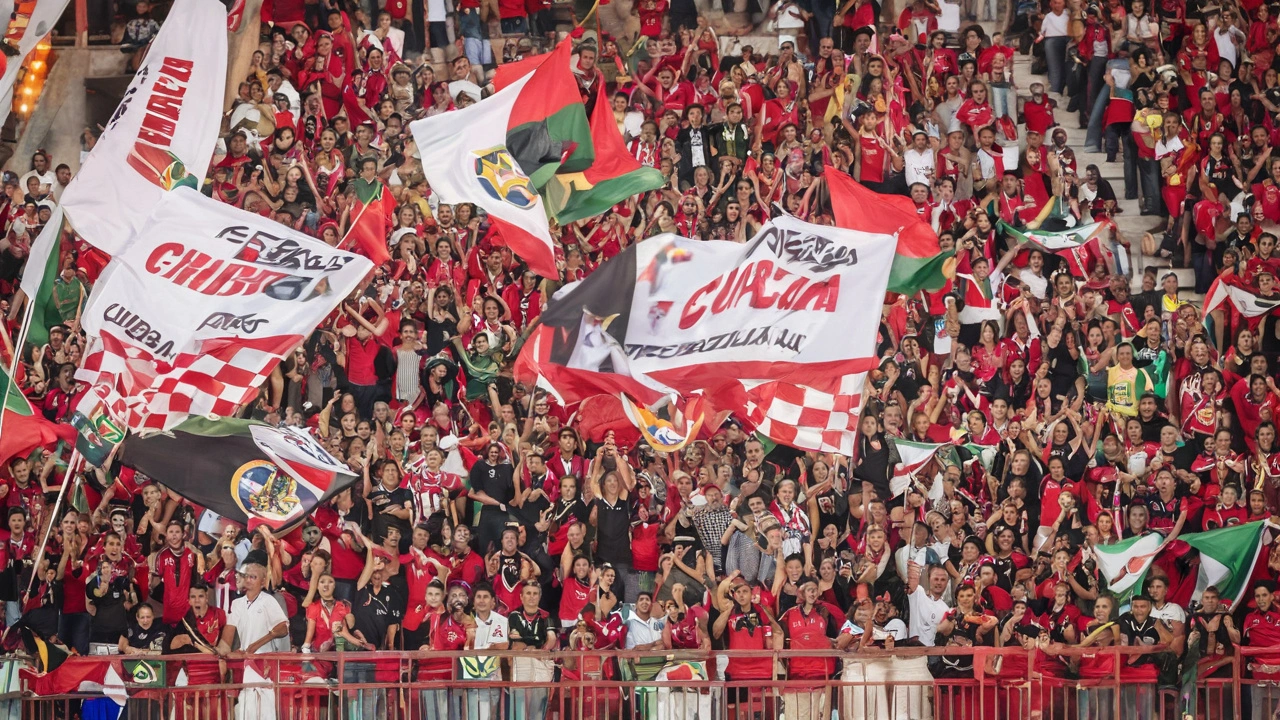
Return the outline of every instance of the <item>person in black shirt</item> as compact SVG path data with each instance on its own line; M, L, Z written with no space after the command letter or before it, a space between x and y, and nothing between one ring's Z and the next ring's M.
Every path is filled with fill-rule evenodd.
M97 559L96 566L91 569L85 585L86 601L93 614L91 643L117 644L128 628L127 612L138 602L137 589L134 583L133 563L122 556L123 542L118 534L110 533L105 538L103 556Z
M401 475L397 464L392 460L382 460L369 464L365 465L366 479L377 478L379 483L372 485L367 498L373 512L373 534L375 538L384 538L388 527L394 527L400 531L401 551L407 551L407 539L411 537L410 521L413 505L413 497L410 488L401 486Z
M639 576L632 569L633 558L630 534L630 521L631 511L628 496L635 486L635 475L626 460L618 455L611 431L607 436L605 445L598 449L592 466L590 480L594 497L589 520L596 529L596 557L598 561L609 564L615 570L617 580L614 586L620 590L621 602L633 601L639 590Z
M156 621L153 609L148 605L144 604L137 607L133 621L119 640L119 650L122 655L158 655L163 649L168 630L163 624Z
M394 648L396 635L405 609L405 600L387 580L387 564L394 558L385 550L362 536L360 541L366 546L366 564L357 582L355 600L340 629L340 637L345 641L348 650L371 651ZM359 717L385 717L385 693L380 690L362 690L351 694L351 713L364 712ZM344 667L344 682L363 684L375 682L376 663L347 661Z
M553 669L549 660L540 656L544 653L555 649L557 642L556 634L549 614L539 607L542 595L541 587L535 580L523 583L520 594L521 606L517 611L514 607L508 616L510 650L527 652L529 657L520 656L512 659L512 680L516 682L550 682L553 676ZM512 716L534 718L545 716L548 691L546 687L526 689L513 689L511 694Z
M484 455L471 469L469 477L470 498L481 505L478 521L475 526L476 550L482 555L486 556L499 546L503 529L510 518L508 504L515 499L514 470L510 463L503 460L503 450L501 444L493 443L486 447Z
M1148 595L1140 594L1132 597L1130 612L1121 615L1118 621L1120 629L1122 646L1149 646L1171 643L1174 636L1162 623L1151 617L1152 601ZM1151 717L1156 674L1155 666L1158 659L1156 653L1123 655L1125 668L1122 672L1133 672L1129 669L1144 668L1143 679L1150 679L1150 684L1145 686L1129 685L1122 688L1125 710L1123 717Z

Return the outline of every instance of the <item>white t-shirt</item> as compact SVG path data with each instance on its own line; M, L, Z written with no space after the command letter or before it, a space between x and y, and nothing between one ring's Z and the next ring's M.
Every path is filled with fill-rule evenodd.
M905 168L905 180L909 186L918 182L931 187L932 183L928 172L935 170L935 152L929 147L922 151L917 151L913 146L905 151L903 157Z
M474 649L484 649L496 644L509 642L509 626L507 617L491 611L487 620L482 620L478 615L474 617L476 626Z
M245 596L232 601L227 624L236 628L239 636L240 649L246 648L266 636L279 624L288 622L288 618L275 597L263 591L251 602ZM264 644L258 649L257 653L285 652L289 651L289 640L287 635Z
M651 616L648 620L643 620L633 613L626 623L627 631L625 649L633 649L638 645L650 644L661 639L664 622L661 618Z
M950 608L948 604L941 599L933 600L922 584L917 587L915 592L909 595L910 621L909 632L911 637L916 637L924 646L934 646L938 625Z
M1165 620L1171 623L1176 622L1186 623L1186 613L1182 607L1174 603L1166 602L1165 606L1160 609L1156 609L1153 602L1150 616L1158 620Z
M443 23L447 20L449 11L445 0L427 0L426 6L427 10L426 22L439 22Z
M1068 35L1068 28L1069 16L1065 9L1061 14L1047 13L1044 17L1042 23L1042 34L1047 38L1060 37Z
M1019 278L1021 282L1029 288L1033 296L1042 299L1047 299L1048 281L1041 275L1036 275L1033 271L1028 268L1023 268L1019 273Z
M1232 26L1224 31L1221 27L1214 29L1214 39L1218 48L1220 59L1230 60L1234 68L1237 62L1237 46L1232 41L1233 36L1238 36L1242 43L1246 38L1242 30Z

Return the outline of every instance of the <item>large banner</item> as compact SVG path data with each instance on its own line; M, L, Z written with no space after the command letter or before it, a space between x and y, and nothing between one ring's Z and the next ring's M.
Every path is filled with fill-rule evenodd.
M221 119L227 69L226 8L219 0L177 0L102 136L62 196L62 204L76 231L91 244L113 256L134 236L164 192L182 182L196 186L207 173L217 139Z
M521 361L526 371L540 373L567 397L623 391L651 402L667 387L683 393L749 379L788 382L828 392L840 392L843 376L865 372L876 365L875 348L882 304L896 245L896 237L814 225L789 217L774 219L747 243L695 241L668 234L633 245L548 306L535 333L526 342Z
M225 414L248 395L286 352L293 350L356 286L373 267L366 258L337 250L267 219L206 198L188 187L164 194L135 240L118 252L96 285L81 318L92 344L77 378L112 387L121 398L101 395L111 414L131 428L172 426L189 414ZM130 410L128 415L120 413L120 401ZM147 422L149 414L165 416Z

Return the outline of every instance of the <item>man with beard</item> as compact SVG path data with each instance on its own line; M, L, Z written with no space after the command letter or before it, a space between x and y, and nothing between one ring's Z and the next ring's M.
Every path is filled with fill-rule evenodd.
M424 599L426 612L421 624L425 631L425 640L417 649L424 651L425 657L417 664L417 680L421 682L453 681L453 658L431 659L431 652L453 652L463 649L474 632L474 622L466 612L468 601L467 584L459 581L453 582L449 588L447 602L442 602L445 586L438 580L433 580L427 586ZM461 706L450 707L448 689L424 689L421 694L422 714L423 720L444 720L461 715Z

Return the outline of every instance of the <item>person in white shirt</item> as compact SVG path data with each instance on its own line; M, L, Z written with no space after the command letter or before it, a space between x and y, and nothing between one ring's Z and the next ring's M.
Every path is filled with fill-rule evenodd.
M488 649L505 650L509 647L509 623L506 617L494 611L495 600L492 588L483 582L475 587L473 594L473 617L475 624L474 640L471 648L478 650ZM500 689L496 688L467 689L467 717L472 718L496 717L501 700ZM498 658L493 656L480 656L473 659L469 658L463 662L463 679L474 681L495 681L501 678Z
M922 127L913 131L912 144L903 154L905 177L908 187L918 182L932 188L935 170L936 154L933 148L928 147L928 135Z
M642 591L638 594L634 607L626 624L627 628L625 650L649 650L661 648L663 644L662 635L664 624L663 619L652 615L652 594L646 591Z
M908 583L908 598L910 611L909 622L909 634L925 646L930 647L934 646L939 622L951 608L942 598L949 582L949 576L944 567L934 565L927 568L927 583L921 584L918 576L913 580L909 572Z
M284 648L278 641L288 638L288 618L274 596L264 592L268 570L262 565L250 562L242 568L245 595L232 602L227 622L218 646L219 655L224 656L232 651L238 633L239 639L239 649L243 652L249 654L288 651L287 640Z
M1168 601L1168 581L1163 577L1153 577L1147 581L1146 592L1152 599L1150 617L1159 622L1163 622L1173 636L1173 641L1170 648L1172 652L1181 654L1185 646L1187 632L1186 627L1186 614L1184 610L1179 604Z
M245 595L233 601L216 652L219 657L225 657L234 649L237 642L241 651L250 654L288 651L288 618L277 599L264 591L268 575L267 567L256 562L244 564L242 570ZM244 690L240 696L236 714L241 717L256 717L259 712L275 707L275 690L258 687ZM246 664L245 683L263 679L255 676L259 670ZM267 679L271 679L270 667L266 667Z

